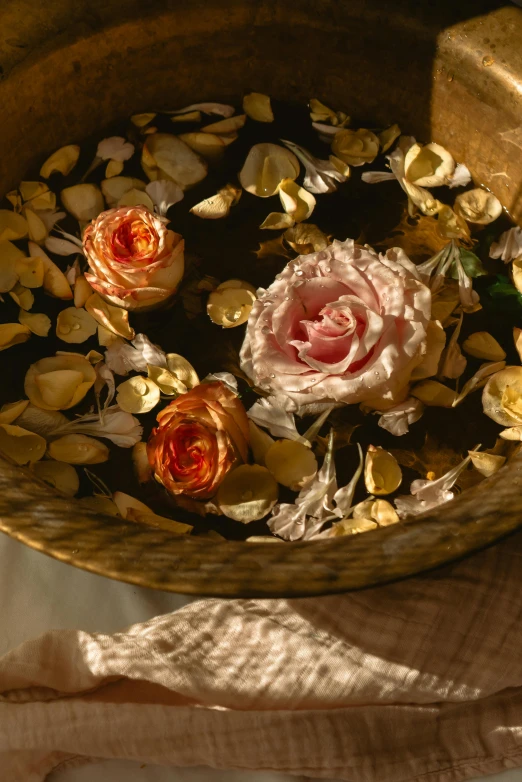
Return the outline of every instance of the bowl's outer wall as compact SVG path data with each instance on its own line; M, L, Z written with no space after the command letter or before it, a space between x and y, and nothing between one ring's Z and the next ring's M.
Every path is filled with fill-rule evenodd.
M522 86L522 12L516 7L477 0L472 2L421 4L407 0L349 0L305 0L293 5L281 0L197 0L178 2L149 0L146 5L135 0L56 0L46 5L37 0L4 0L0 8L0 151L0 192L15 187L24 171L60 145L78 141L115 119L141 111L175 108L199 100L236 100L247 90L257 90L278 98L304 101L316 96L359 117L383 125L399 122L406 132L445 144L458 160L466 160L475 178L495 192L515 218L522 218L522 112L519 105ZM236 596L311 595L366 587L417 573L455 559L491 543L522 525L520 490L521 461L515 461L497 475L443 508L414 522L331 542L278 545L205 542L90 513L34 480L30 473L0 460L0 530L59 559L94 572L141 585L185 593Z

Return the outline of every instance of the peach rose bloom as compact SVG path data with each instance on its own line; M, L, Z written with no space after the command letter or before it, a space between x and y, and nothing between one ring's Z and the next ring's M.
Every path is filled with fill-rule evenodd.
M165 219L153 214L146 206L124 206L104 211L85 229L83 243L84 251L90 267L85 276L92 287L110 303L129 310L157 307L171 297L176 290L184 272L184 240L180 235L166 228Z
M248 457L249 439L248 420L243 406L237 396L221 382L200 383L188 392L179 396L158 414L157 419L159 426L152 431L147 446L148 459L156 478L171 495L184 495L197 499L208 499L214 495L225 476L232 467L246 461Z
M268 289L253 304L241 353L241 367L258 387L274 395L290 399L301 412L317 412L326 404L350 404L364 402L367 406L384 409L404 400L407 394L412 371L421 361L426 349L426 331L431 312L431 292L420 280L415 266L398 247L381 255L347 240L343 242L336 241L323 251L301 256L289 263Z

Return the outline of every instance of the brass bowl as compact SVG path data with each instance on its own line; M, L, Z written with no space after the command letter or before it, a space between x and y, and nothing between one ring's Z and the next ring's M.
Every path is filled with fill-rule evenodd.
M432 139L448 147L457 159L466 161L476 181L490 187L517 221L522 217L522 113L519 96L522 90L522 12L516 7L478 0L429 4L399 0L305 0L292 6L282 0L198 0L188 3L170 1L56 0L46 5L37 0L4 0L0 10L1 122L0 193L15 186L25 170L60 145L82 139L113 120L142 111L180 106L199 100L237 100L246 90L262 91L278 98L306 101L313 95L384 125L394 122L421 139ZM56 558L98 574L149 587L189 594L260 597L313 595L357 589L397 579L447 563L490 544L522 526L521 462L519 458L488 480L438 510L409 523L330 542L269 545L184 538L89 511L55 493L24 470L0 460L0 528L10 536Z

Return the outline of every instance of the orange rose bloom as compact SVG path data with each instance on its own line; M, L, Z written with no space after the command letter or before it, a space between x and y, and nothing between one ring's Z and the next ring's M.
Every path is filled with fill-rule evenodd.
M100 214L85 230L83 240L84 252L90 267L85 276L92 287L110 303L126 309L149 309L161 305L173 295L183 275L184 267L184 242L181 236L165 226L166 220L154 214L146 207L141 206L125 206L108 210Z
M148 458L156 478L172 496L183 494L196 499L207 499L213 496L227 473L235 464L245 462L248 456L249 440L248 420L243 406L236 395L221 382L201 383L188 392L179 396L158 414L157 419L159 426L152 431L147 446Z

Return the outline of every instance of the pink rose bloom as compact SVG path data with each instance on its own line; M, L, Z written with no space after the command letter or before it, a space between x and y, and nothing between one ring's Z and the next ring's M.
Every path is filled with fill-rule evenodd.
M146 206L124 206L103 212L86 228L83 241L84 250L90 269L85 275L90 285L110 303L126 309L150 309L164 303L176 290L184 272L184 240L180 235L166 228L165 219L155 215Z
M355 246L353 240L342 242L336 241L323 251L301 256L289 263L264 294L253 304L241 353L241 367L257 386L273 395L287 397L303 412L315 412L325 403L352 404L364 401L366 405L381 409L395 405L406 397L412 371L421 361L426 349L426 329L431 313L431 292L420 280L415 266L398 247L381 256L371 250Z

